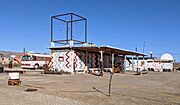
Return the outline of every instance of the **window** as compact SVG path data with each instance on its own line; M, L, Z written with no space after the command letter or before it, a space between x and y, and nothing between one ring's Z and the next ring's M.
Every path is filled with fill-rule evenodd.
M32 61L36 61L36 57L34 56L32 56Z
M59 62L63 62L64 61L64 57L60 56L59 58Z
M22 56L22 61L30 61L31 59L31 57L26 55L27 56Z
M39 57L39 59L37 60L41 61L45 61L45 58L43 57Z

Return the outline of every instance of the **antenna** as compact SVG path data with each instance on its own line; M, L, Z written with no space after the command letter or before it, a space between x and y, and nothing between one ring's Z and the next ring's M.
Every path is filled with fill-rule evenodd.
M137 51L137 46L135 49L136 53Z
M144 40L143 47L143 52L144 54L145 46L145 42Z

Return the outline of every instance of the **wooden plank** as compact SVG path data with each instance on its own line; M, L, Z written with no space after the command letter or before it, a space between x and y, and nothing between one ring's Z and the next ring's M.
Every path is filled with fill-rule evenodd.
M19 85L17 86L21 85L21 81L19 80L8 80L8 85L13 85L11 86Z

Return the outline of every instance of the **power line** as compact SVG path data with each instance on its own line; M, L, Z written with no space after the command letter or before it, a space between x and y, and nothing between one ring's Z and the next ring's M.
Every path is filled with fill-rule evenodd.
M155 55L164 55L162 54L152 54ZM180 55L180 54L170 54L173 55Z

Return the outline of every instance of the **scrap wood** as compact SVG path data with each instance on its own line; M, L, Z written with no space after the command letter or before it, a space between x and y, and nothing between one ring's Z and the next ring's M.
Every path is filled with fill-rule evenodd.
M103 73L93 73L93 72L90 74L97 76L103 76Z
M21 81L19 80L8 80L8 85L13 85L11 86L18 85L18 87L21 83Z

